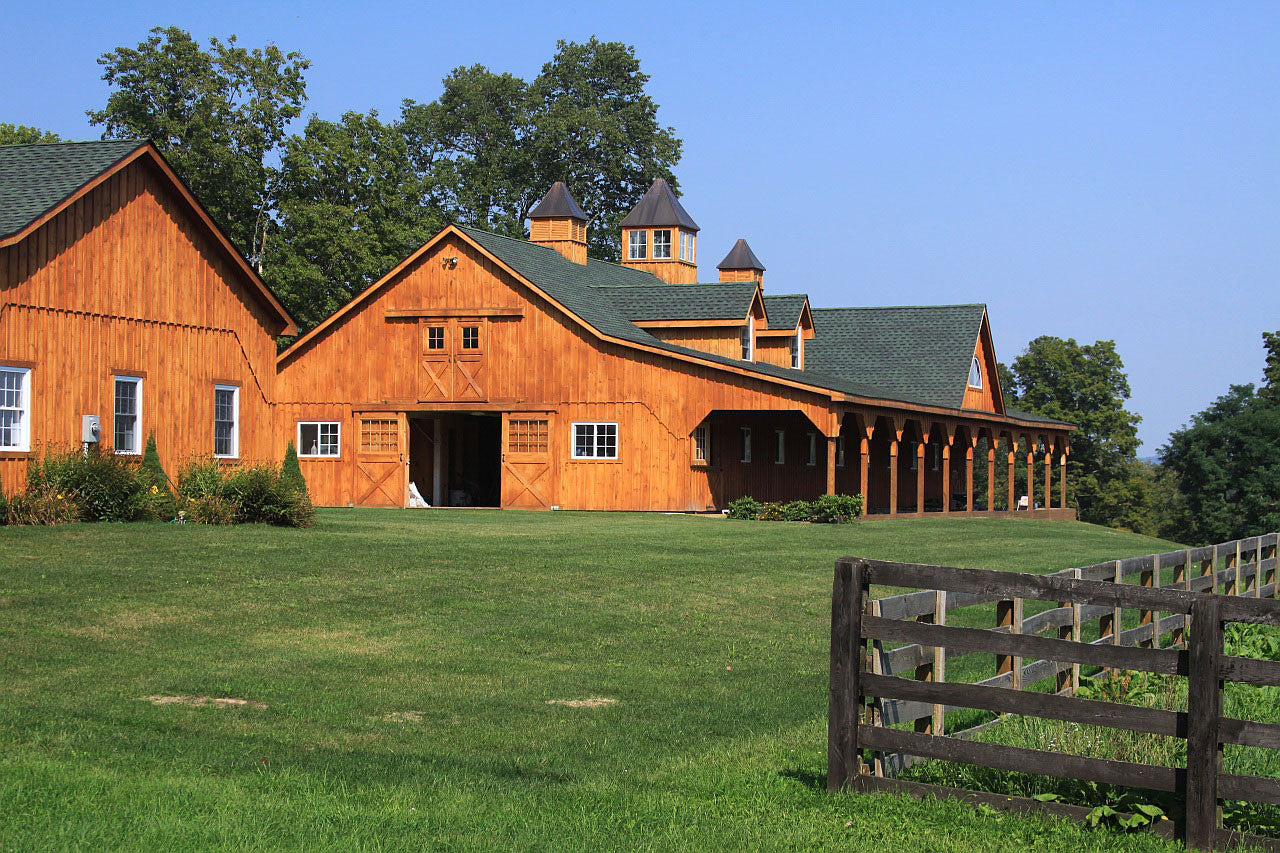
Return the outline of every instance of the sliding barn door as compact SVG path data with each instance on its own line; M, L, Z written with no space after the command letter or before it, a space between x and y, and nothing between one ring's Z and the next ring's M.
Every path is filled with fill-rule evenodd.
M407 504L407 450L406 417L400 413L357 414L357 425L354 493L356 506L404 508Z
M501 495L501 507L517 509L550 509L555 501L554 472L551 456L552 416L547 413L503 413L503 445Z

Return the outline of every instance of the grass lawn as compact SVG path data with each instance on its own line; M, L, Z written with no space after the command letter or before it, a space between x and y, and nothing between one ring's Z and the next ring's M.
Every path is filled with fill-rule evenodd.
M1077 523L974 519L884 521L839 527L741 522L665 515L328 510L311 531L159 525L72 525L59 528L0 528L0 849L274 847L366 849L477 848L805 848L958 850L1175 849L1146 836L1084 830L1046 819L983 814L960 804L825 793L825 721L831 574L835 557L849 555L988 568L1046 571L1172 548L1157 540ZM265 707L154 705L147 696L236 697ZM581 709L548 701L609 698L617 704Z

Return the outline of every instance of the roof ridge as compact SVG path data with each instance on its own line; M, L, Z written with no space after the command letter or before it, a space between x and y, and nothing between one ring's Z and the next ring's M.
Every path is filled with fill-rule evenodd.
M553 248L532 242L525 238L519 238L461 223L453 222L453 226L462 229L497 237L520 245L540 249L554 254L562 258L564 257ZM632 268L619 263L588 256L588 263L603 264L620 269L624 269L637 274L647 275L653 278L656 283L663 283L654 274ZM610 285L598 285L602 288ZM630 286L632 285L620 285L620 287ZM588 285L593 287L597 285Z
M927 308L965 308L976 307L987 308L986 303L950 303L946 304L922 305L865 306L840 306L816 308L811 309L816 312L821 311L853 311L886 310L918 309Z
M128 143L136 145L146 144L150 141L145 138L128 138L124 139L96 140L66 140L39 142L17 143L9 143L0 146L7 149L29 147L38 147L43 148L82 145L94 145Z
M593 284L588 286L595 288L608 289L608 288L623 289L641 287L659 287L665 290L674 290L680 288L702 287L709 288L723 288L727 286L750 286L754 289L758 282L750 281L726 282L667 283L659 279L655 284L634 285L628 284ZM627 267L622 268L631 269Z

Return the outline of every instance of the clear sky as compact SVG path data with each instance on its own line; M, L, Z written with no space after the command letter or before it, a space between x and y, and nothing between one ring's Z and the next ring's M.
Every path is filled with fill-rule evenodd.
M106 100L96 57L117 46L138 44L151 26L180 25L202 40L236 33L247 47L272 42L310 58L308 111L330 118L350 109L396 115L401 99L433 100L450 68L477 63L530 78L553 53L557 38L619 40L635 45L661 117L686 143L678 170L686 208L702 227L699 253L704 281L736 238L744 235L767 267L766 293L808 292L815 306L984 302L989 306L998 356L1008 362L1036 335L1115 340L1127 366L1146 454L1232 383L1257 382L1263 362L1260 332L1280 328L1280 206L1280 3L1271 2L734 4L730 3L483 3L165 2L9 2L0 31L0 121L39 126L74 139L98 138L83 114Z

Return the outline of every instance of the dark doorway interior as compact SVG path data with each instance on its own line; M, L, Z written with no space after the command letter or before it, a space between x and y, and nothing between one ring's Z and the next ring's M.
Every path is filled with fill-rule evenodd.
M500 503L501 468L501 415L488 413L442 413L410 417L410 477L427 502L435 506L465 506L498 507ZM436 471L437 460L439 464L439 483ZM438 450L435 446L437 435L440 443Z

